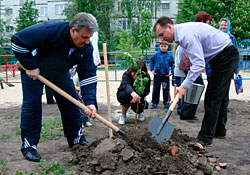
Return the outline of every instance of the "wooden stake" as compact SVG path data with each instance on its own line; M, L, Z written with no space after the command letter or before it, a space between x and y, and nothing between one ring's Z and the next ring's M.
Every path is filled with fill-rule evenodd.
M111 109L110 100L110 93L109 82L108 67L107 52L107 48L106 43L103 43L104 60L105 73L106 85L107 98L108 110L108 117L110 122L112 123ZM109 129L109 136L112 137L113 137L113 130L111 129Z

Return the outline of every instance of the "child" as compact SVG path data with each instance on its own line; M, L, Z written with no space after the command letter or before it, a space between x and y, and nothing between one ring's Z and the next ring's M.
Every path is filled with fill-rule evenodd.
M150 61L150 70L153 74L154 75L153 88L152 101L152 105L151 109L157 108L158 103L159 105L160 91L160 87L162 83L163 91L163 100L164 108L168 109L170 105L169 104L169 76L173 75L174 71L174 58L172 54L167 52L168 47L168 43L165 41L161 41L160 44L160 51L157 51L152 57ZM169 73L170 69L171 66L171 73Z
M118 122L118 124L122 125L125 124L126 116L126 112L131 105L131 108L135 113L137 108L137 103L139 103L138 114L138 119L139 121L143 121L145 120L143 112L145 107L146 102L145 102L144 98L149 94L150 90L150 77L147 70L146 64L142 61L138 61L135 67L131 68L131 67L127 69L127 71L123 74L121 83L118 89L117 94L117 98L120 103L122 107L122 114ZM142 76L143 78L148 76L149 80L146 85L145 88L144 92L140 95L135 92L135 87L133 86L134 82L137 77L136 73L138 69L140 69L147 74Z

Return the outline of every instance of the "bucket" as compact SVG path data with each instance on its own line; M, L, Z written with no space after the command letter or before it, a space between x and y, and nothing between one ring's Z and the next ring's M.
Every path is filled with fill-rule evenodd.
M184 101L191 104L198 104L200 100L202 94L205 87L204 85L194 83L190 86L191 87L187 89L187 92L185 96L184 97Z

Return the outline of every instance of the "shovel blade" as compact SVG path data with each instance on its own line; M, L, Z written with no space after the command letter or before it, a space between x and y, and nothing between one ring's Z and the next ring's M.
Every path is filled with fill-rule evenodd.
M160 143L165 140L169 140L169 139L172 135L175 128L176 127L168 122L166 122L164 126L162 128L159 134L157 134L157 131L159 127L162 122L163 118L161 118L157 116L155 116L152 120L148 128L148 129L151 133L151 137L157 141L159 143Z

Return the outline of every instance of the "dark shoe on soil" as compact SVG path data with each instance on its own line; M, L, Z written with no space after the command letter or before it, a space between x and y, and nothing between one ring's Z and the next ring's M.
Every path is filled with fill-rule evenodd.
M166 109L169 109L170 105L168 104L170 103L164 105L165 110Z
M31 149L25 153L24 156L26 159L34 162L40 162L41 157L40 156L38 152L36 151L38 150L32 149Z
M149 105L147 101L145 101L145 104L144 109L148 109L149 107L148 108Z
M183 116L179 118L182 120L192 120L197 121L198 119L197 115L196 117L195 115L193 118L187 117L183 117Z
M157 105L153 103L152 104L151 109L153 109L157 108Z
M81 136L79 143L81 146L85 146L90 145L90 142L87 141L84 136Z
M177 115L180 115L181 113L181 111L179 110L177 110Z
M188 141L188 146L193 146L197 143L201 144L203 146L211 145L213 143L211 142L206 142L197 138L196 137L193 141L189 142Z
M220 139L225 139L226 136L224 135L216 135L213 137Z

